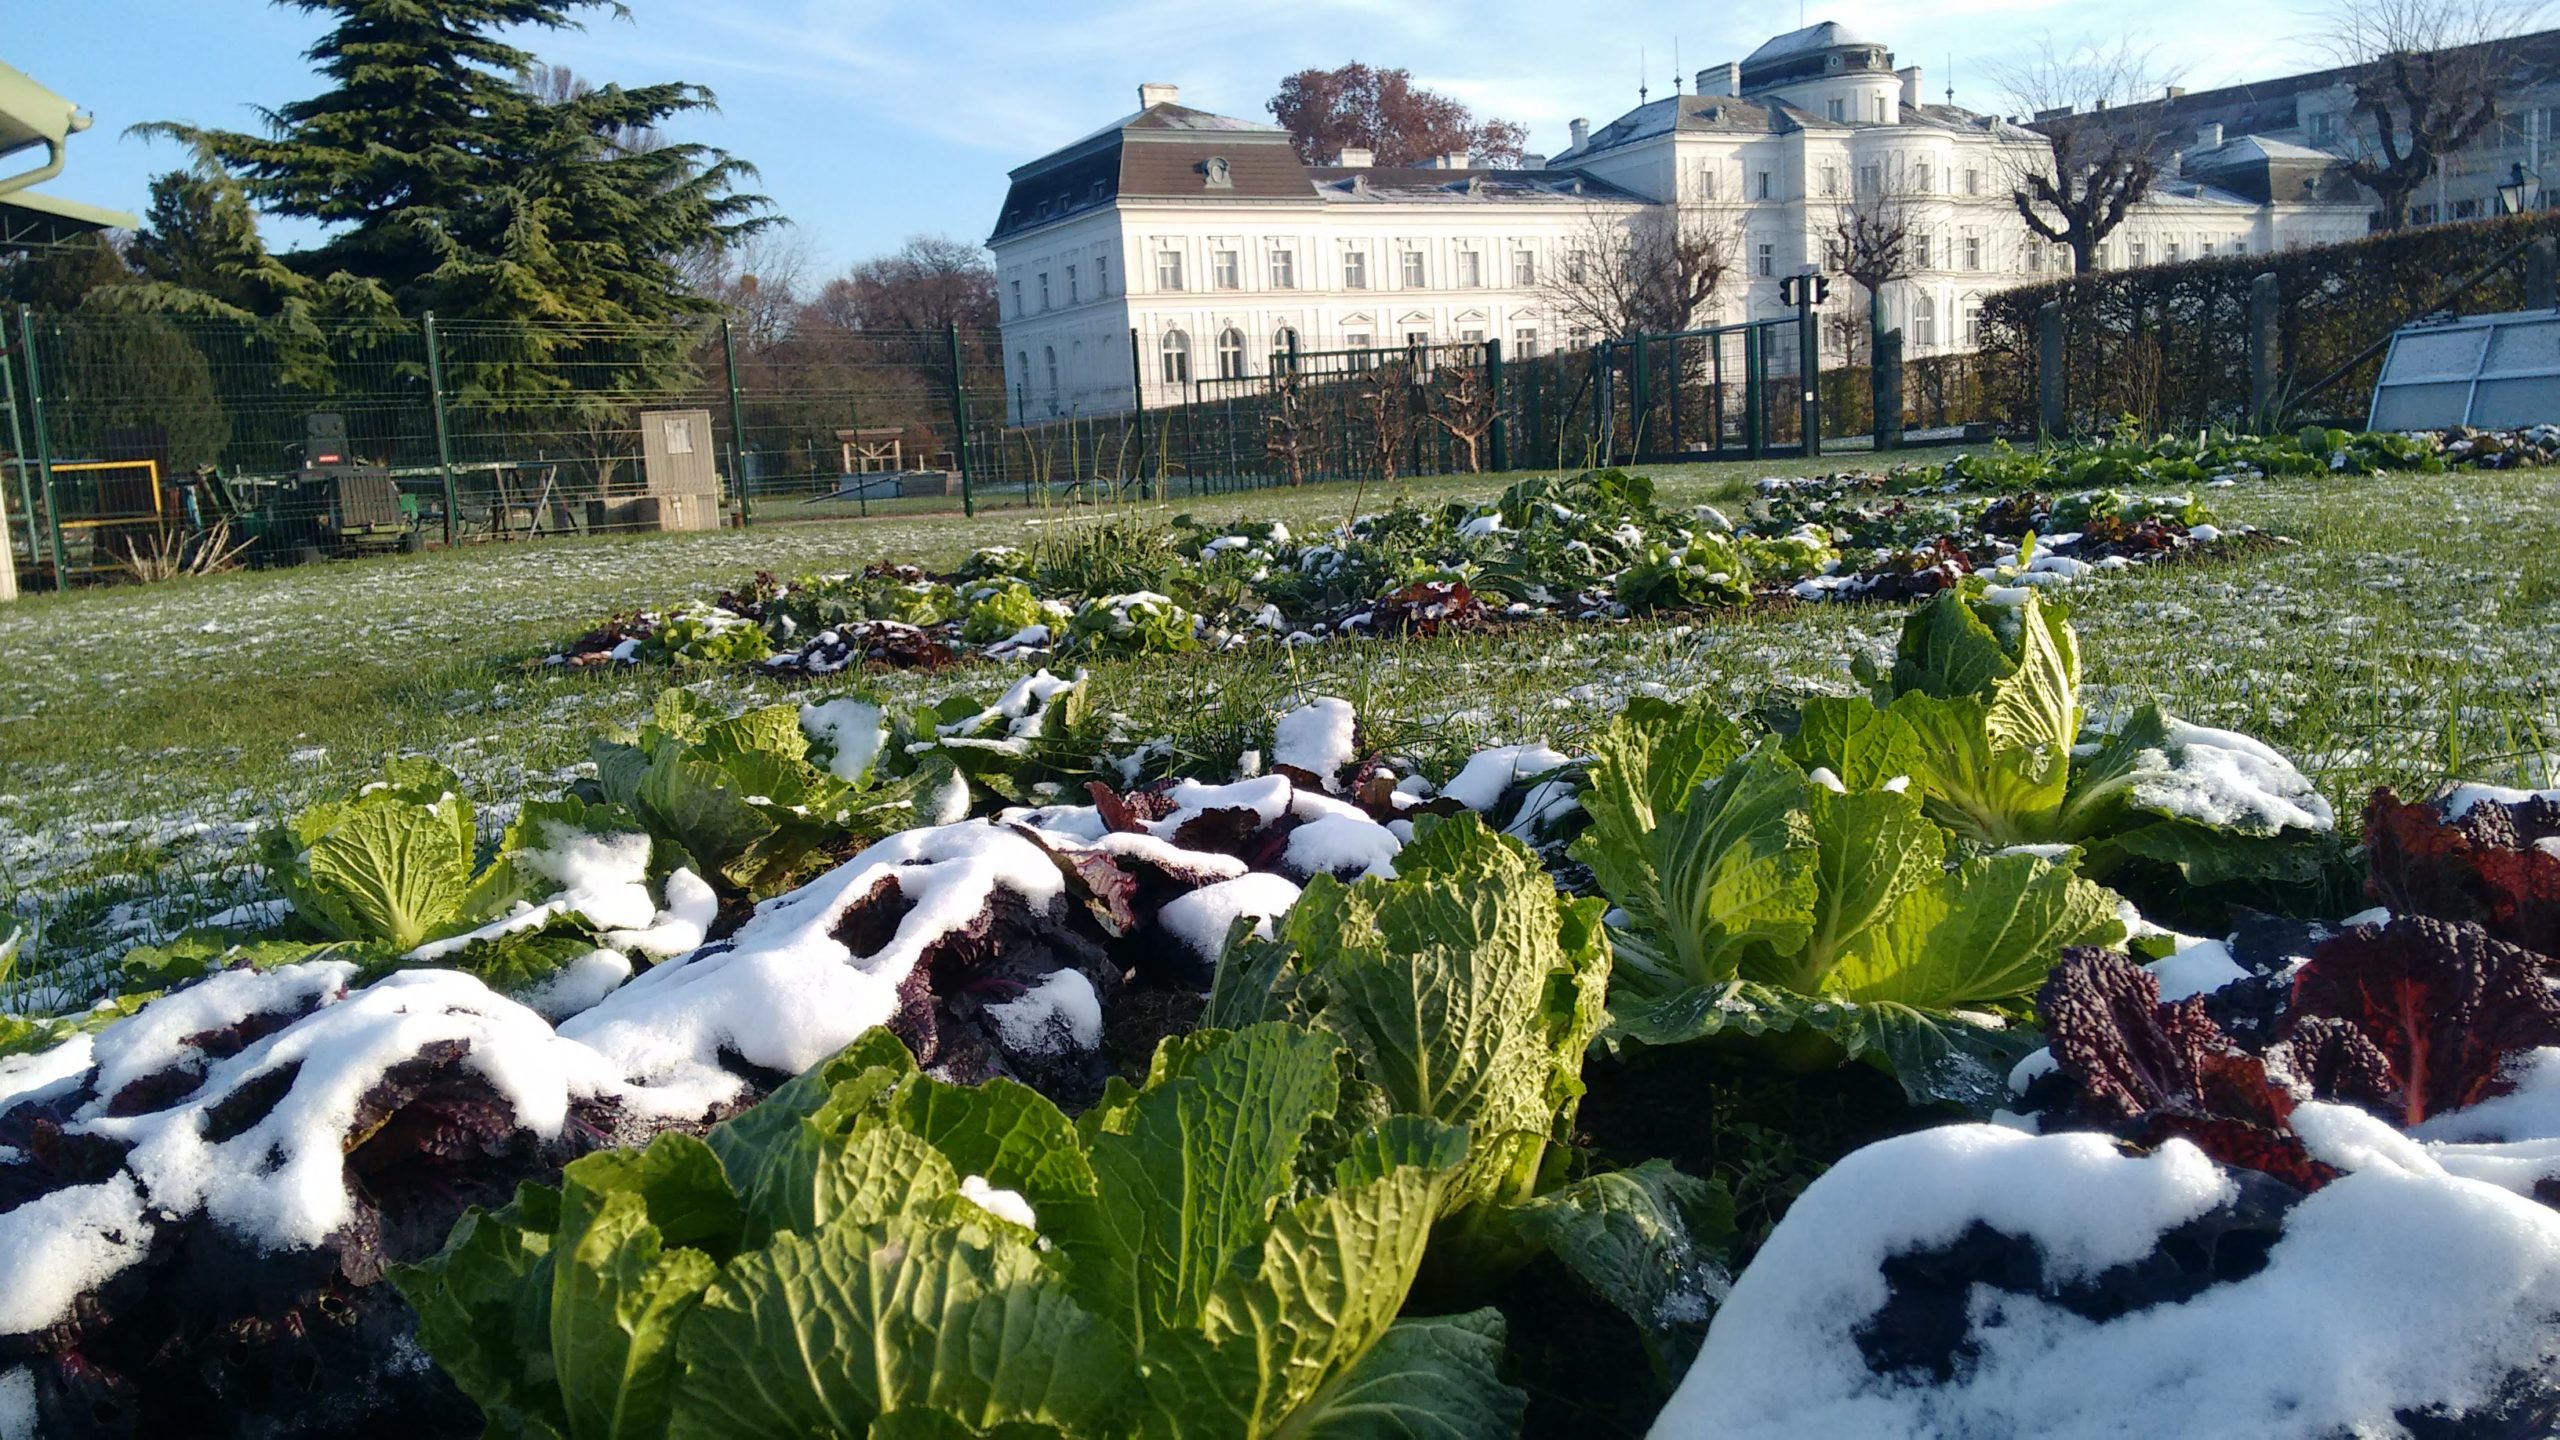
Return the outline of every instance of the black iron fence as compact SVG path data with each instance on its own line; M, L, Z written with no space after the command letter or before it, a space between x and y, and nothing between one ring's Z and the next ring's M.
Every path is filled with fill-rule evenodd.
M1167 497L1298 483L1804 453L1800 325L1791 318L1537 354L1533 333L1379 345L1369 335L1217 334L1203 351L1128 330L1089 337L1091 352L1005 344L998 331L859 331L804 322L770 335L716 315L681 324L624 327L445 324L432 318L326 322L24 310L0 316L0 487L17 572L36 585L125 570L146 578L183 569L626 529L688 528L996 504L1069 504L1135 495ZM1826 435L1862 434L1870 422L1863 368L1830 365L1815 377ZM1915 362L1905 384L1918 423L1969 407L1973 391Z

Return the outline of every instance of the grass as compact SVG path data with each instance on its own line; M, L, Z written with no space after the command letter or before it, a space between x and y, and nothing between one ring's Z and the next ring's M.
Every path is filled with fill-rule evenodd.
M258 824L365 776L389 753L428 753L456 767L500 824L519 800L552 792L579 774L589 736L635 722L662 685L685 682L737 705L787 694L781 684L730 674L544 670L528 662L609 612L707 595L764 568L788 575L897 560L946 567L983 545L1023 542L1096 511L1009 509L783 525L701 534L534 542L24 599L0 614L0 893L30 934L30 969L68 973L264 891L240 849ZM2347 813L2374 783L2418 790L2449 774L2509 783L2560 784L2560 571L2560 514L2546 473L2256 481L2211 494L2220 515L2296 536L2299 547L2258 561L2133 572L2074 592L2094 711L2155 697L2189 719L2254 733L2295 755ZM1364 643L1096 666L1096 698L1131 746L1163 736L1205 766L1266 743L1270 714L1307 693L1339 694L1358 705L1371 741L1443 763L1481 744L1543 737L1568 746L1636 693L1706 694L1738 712L1780 697L1851 689L1850 657L1890 647L1897 609L1806 606L1662 624L1524 628L1426 643ZM1490 496L1509 478L1474 476L1262 492L1111 509L1109 516L1281 519L1303 535L1390 501ZM1759 475L1805 473L1806 461L1654 470L1668 502L1740 504ZM857 681L892 699L994 691L1008 670L966 667Z

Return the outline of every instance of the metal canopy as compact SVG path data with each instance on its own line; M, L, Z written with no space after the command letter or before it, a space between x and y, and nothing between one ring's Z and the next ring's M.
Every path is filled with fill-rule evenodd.
M30 191L20 191L0 196L0 252L60 244L107 229L131 229L139 226L138 216Z
M2560 312L2545 310L2484 315L2413 323L2392 335L2369 412L2368 428L2395 431L2439 429L2457 425L2501 429L2560 422Z

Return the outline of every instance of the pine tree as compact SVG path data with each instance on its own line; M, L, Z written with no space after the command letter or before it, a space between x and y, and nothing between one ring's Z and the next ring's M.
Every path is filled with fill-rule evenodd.
M497 38L508 27L563 29L604 0L278 0L336 21L307 54L330 88L275 110L265 136L162 123L149 131L184 140L238 177L250 200L263 212L338 226L323 244L279 257L301 276L376 286L403 315L432 310L459 320L611 323L663 319L701 310L674 267L682 253L753 229L764 200L732 189L751 169L712 147L657 143L660 122L713 105L708 91L684 83L592 90L551 102L532 89L533 54Z

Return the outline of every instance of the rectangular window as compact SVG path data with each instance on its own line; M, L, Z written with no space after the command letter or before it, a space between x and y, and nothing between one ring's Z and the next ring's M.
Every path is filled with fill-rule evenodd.
M1343 254L1343 288L1354 290L1364 290L1368 288L1365 251L1358 248L1348 248Z
M1410 350L1418 350L1427 348L1430 342L1427 330L1408 330L1404 336L1405 345Z
M1932 236L1926 233L1916 233L1911 238L1915 269L1926 270L1933 268L1933 255Z
M1480 328L1462 330L1461 339L1463 343L1479 345L1484 343L1486 332Z
M2128 240L2127 251L2128 267L2140 267L2148 263L2148 251L2147 242L2139 239Z
M2024 257L2026 269L2032 272L2041 272L2044 268L2044 252L2041 244L2031 241L2024 246Z
M1050 280L1047 272L1040 272L1037 278L1042 308L1044 312L1052 308Z
M2452 215L2456 220L2477 218L2480 213L2480 202L2475 197L2452 202Z
M1524 359L1534 359L1538 352L1539 331L1534 328L1515 329L1513 349L1515 358Z
M1880 95L1873 98L1872 119L1876 124L1886 124L1888 117L1887 99Z
M1933 177L1931 167L1925 163L1919 163L1914 170L1914 190L1921 193L1930 193L1933 188Z
M1025 314L1022 283L1017 279L1010 282L1010 288L1014 314L1019 317Z
M1077 267L1069 264L1064 270L1067 294L1067 302L1071 305L1079 303Z
M1969 348L1977 349L1981 347L1983 333L1980 309L1968 309L1964 315L1964 343Z
M1757 275L1764 277L1774 276L1775 254L1775 244L1763 242L1757 245L1755 267Z
M2236 257L2248 254L2247 240L2235 238L2229 242L2229 252Z
M1513 270L1513 285L1519 288L1527 288L1536 284L1536 263L1534 251L1527 249L1515 250Z
M2325 145L2334 143L2338 137L2338 114L2332 110L2312 114L2309 125L2309 138L2314 145Z
M1701 162L1697 174L1697 189L1700 200L1713 200L1717 198L1719 169L1713 162Z
M1230 249L1222 249L1213 252L1213 288L1220 290L1240 290L1240 257L1237 251Z
M2436 207L2432 204L2412 206L2409 215L2410 223L2420 225L2435 223L2436 215Z
M1846 119L1846 101L1841 98L1832 98L1827 105L1827 118L1834 123L1843 123Z
M2164 259L2166 263L2173 264L2179 263L2182 258L2182 247L2180 243L2175 241L2165 242L2164 249Z
M1109 285L1109 261L1107 256L1097 256L1094 262L1097 296L1108 296L1110 292Z
M1981 170L1969 167L1964 173L1964 193L1971 197L1981 195Z
M2212 258L2216 253L2216 245L2214 241L2207 240L2200 243L2199 250L2199 258Z
M1343 337L1344 348L1357 352L1364 352L1371 349L1373 343L1371 334L1364 332L1347 332Z
M1166 249L1159 252L1157 268L1157 285L1159 290L1177 292L1184 290L1183 257L1181 251L1174 249Z
M1473 250L1462 250L1459 254L1459 282L1462 288L1481 288L1484 282L1481 253Z
M1281 248L1272 252L1271 259L1272 288L1285 290L1295 288L1294 265L1294 252Z
M1820 167L1820 193L1825 196L1837 196L1839 192L1839 168L1832 164L1825 164Z
M1876 195L1882 191L1882 166L1877 163L1870 163L1859 168L1856 181L1857 193L1864 195Z
M1963 240L1964 269L1977 272L1983 268L1982 237L1967 235Z
M1756 198L1763 200L1772 199L1772 180L1770 170L1763 169L1756 172Z
M1425 257L1419 249L1408 249L1401 254L1402 287L1409 289L1423 289L1426 282Z
M1588 271L1588 253L1579 245L1568 253L1567 264L1567 273L1569 282L1578 285L1586 282Z

